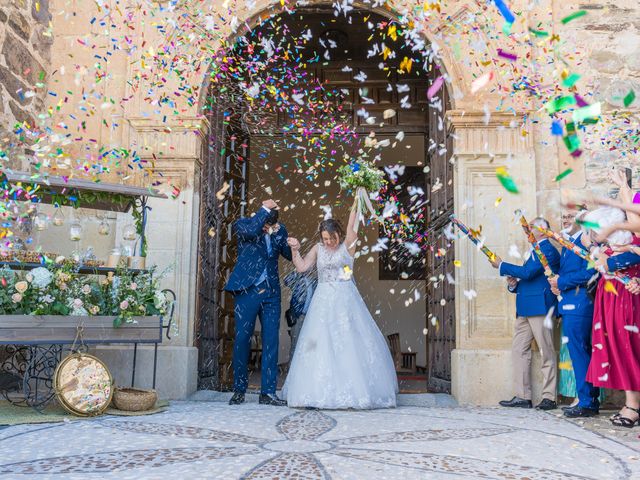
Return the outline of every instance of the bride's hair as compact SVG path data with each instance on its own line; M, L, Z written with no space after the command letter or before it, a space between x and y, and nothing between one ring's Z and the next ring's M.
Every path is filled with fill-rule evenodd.
M324 231L328 232L332 236L337 234L340 241L344 239L345 234L343 229L341 225L337 220L331 218L321 221L318 228L318 234L321 236Z

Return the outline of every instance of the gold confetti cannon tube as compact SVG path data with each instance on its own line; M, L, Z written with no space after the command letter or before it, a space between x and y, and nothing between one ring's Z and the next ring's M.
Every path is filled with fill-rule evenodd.
M594 261L588 251L578 246L574 243L564 238L559 234L550 230L548 230L538 226L533 226L547 237L555 241L562 246L566 248L581 258L593 264ZM607 272L606 275L613 276L625 285L630 284L631 278L619 272Z
M494 260L496 256L490 249L485 246L481 244L480 240L476 237L466 225L460 221L453 215L451 215L450 218L453 224L475 244L479 247L482 252L492 261Z
M520 216L520 221L521 225L527 236L529 241L533 248L536 255L540 261L544 269L545 276L550 277L554 276L554 274L550 267L547 259L540 247L534 236L529 223L524 216L520 210L516 210L515 214Z

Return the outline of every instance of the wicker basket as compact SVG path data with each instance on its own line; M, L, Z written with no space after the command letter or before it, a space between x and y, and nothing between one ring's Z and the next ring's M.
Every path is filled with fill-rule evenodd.
M155 390L146 390L131 388L117 387L114 392L112 402L118 410L127 411L144 411L152 409L156 403L157 399L157 394Z

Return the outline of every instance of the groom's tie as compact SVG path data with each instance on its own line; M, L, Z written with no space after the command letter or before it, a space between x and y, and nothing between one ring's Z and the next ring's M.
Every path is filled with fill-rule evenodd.
M254 285L257 286L266 281L268 282L268 276L267 267L265 264L265 267L262 273L255 283ZM270 257L272 252L271 243L271 239L269 234L265 233L264 236L268 257Z

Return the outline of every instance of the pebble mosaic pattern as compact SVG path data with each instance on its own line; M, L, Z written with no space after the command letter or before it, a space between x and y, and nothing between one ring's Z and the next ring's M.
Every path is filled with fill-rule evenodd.
M504 480L509 479L559 480L640 478L640 461L634 448L583 429L571 423L541 412L513 412L495 409L402 407L393 410L359 411L333 411L299 410L246 404L237 408L215 402L175 402L167 412L150 417L129 418L103 417L98 419L45 425L24 425L0 429L0 477L4 479L35 478L70 479L103 478L134 479L153 478L298 479L435 479L455 477Z

